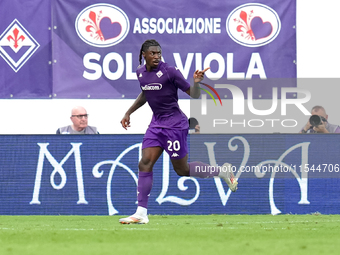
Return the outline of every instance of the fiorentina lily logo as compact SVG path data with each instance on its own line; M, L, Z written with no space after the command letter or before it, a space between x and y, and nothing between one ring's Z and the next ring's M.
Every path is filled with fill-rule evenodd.
M107 47L115 45L121 42L127 35L129 31L129 20L126 14L119 8L113 5L107 4L95 4L86 8L79 13L76 19L75 28L79 37L86 43L92 46L99 47Z
M276 38L280 31L281 27L281 23L278 14L274 10L267 6L262 4L254 3L250 3L238 7L231 12L227 19L227 32L231 39L233 39L237 43L249 47L257 47L265 45L271 42Z
M1 35L0 38L0 54L2 57L15 72L18 72L19 70L34 53L38 49L40 45L19 22L18 20L14 19L13 21Z

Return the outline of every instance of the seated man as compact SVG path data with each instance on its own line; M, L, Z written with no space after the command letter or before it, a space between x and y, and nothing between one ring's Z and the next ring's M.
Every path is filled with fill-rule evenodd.
M304 128L301 129L300 133L340 133L340 127L337 125L332 124L328 123L328 116L326 113L325 109L321 106L314 106L312 109L311 113L312 115L308 121ZM311 122L314 122L315 117L316 117L316 120L320 123L312 123L315 125L312 125ZM321 118L318 121L317 115ZM312 116L316 114L317 116Z
M56 134L99 134L96 127L90 126L88 126L88 116L87 112L84 107L79 106L72 108L71 116L70 118L73 124L68 126L62 127L57 130Z

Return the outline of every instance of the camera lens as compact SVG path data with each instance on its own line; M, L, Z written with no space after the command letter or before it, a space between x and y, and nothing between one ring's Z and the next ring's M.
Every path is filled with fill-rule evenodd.
M321 124L322 122L322 120L320 116L318 115L312 115L309 120L310 124L313 126L317 126Z

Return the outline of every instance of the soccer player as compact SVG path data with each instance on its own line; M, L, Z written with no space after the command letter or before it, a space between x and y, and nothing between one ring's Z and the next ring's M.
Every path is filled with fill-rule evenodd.
M187 162L188 158L188 153L187 138L189 125L188 120L184 113L179 109L177 92L179 88L193 98L199 98L200 94L199 83L203 80L205 71L209 70L209 67L202 71L196 70L193 75L194 81L192 88L177 68L169 65L161 61L161 45L155 40L146 40L141 46L139 58L140 65L136 72L140 85L142 91L132 105L127 111L121 121L123 128L127 129L130 125L130 115L147 102L153 111L153 116L150 124L144 136L142 144L142 157L138 165L139 169L137 189L137 194L138 206L136 212L129 217L120 219L119 222L123 224L137 223L141 224L145 224L149 222L147 212L148 198L152 187L153 179L153 166L161 155L164 149L169 155L174 169L179 176L189 176L205 178L217 176L225 180L229 187L234 193L237 189L237 182L232 172L231 165L226 163L215 172L209 171L197 171L197 169L208 169L209 165L201 162ZM142 66L142 55L146 63Z

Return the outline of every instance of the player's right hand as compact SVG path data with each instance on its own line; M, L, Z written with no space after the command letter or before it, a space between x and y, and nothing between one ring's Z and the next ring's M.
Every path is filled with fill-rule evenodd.
M130 117L127 115L125 115L121 121L122 122L120 122L123 128L127 130L128 127L130 127Z

